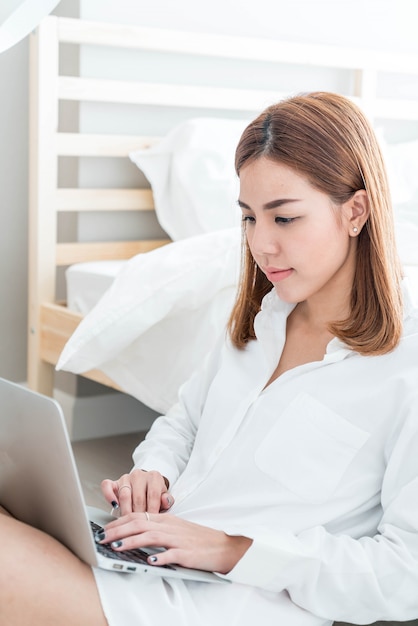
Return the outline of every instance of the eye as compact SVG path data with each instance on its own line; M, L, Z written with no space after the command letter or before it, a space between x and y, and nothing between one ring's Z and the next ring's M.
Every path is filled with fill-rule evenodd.
M287 225L292 223L298 218L290 217L287 218L283 217L276 217L275 220L275 222L281 225Z
M245 223L255 223L255 218L252 216L247 215L243 215L242 218L242 222Z

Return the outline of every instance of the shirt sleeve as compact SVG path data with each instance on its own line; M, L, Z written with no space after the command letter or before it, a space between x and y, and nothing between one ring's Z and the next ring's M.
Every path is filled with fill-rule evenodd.
M157 470L169 480L170 486L175 482L186 466L190 456L210 385L216 373L223 346L226 338L222 335L214 349L207 357L201 367L179 390L178 402L163 416L158 417L153 424L144 441L140 443L133 453L134 469Z
M418 405L416 401L399 431L394 434L386 449L386 469L382 486L381 499L383 514L375 536L356 538L345 535L333 535L321 526L308 529L297 535L282 529L270 536L264 535L256 536L252 546L227 577L233 581L266 589L275 592L286 590L294 603L315 614L331 620L367 624L380 620L413 620L418 616Z

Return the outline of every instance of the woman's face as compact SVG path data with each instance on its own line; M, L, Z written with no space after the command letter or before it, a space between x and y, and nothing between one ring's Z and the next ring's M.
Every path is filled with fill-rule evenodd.
M245 165L240 172L240 189L239 204L242 210L248 244L255 261L273 285L282 300L292 303L304 302L317 296L331 298L342 292L349 295L354 275L356 240L349 236L351 225L349 211L345 204L335 209L329 196L317 190L303 177L294 170L280 163L262 157Z

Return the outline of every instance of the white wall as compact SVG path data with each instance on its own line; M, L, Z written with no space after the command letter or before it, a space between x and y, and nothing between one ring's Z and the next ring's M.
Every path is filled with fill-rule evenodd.
M291 41L300 41L386 50L418 51L416 28L418 13L418 3L414 0L215 0L206 3L201 0L151 0L147 2L135 0L80 0L81 16L87 19L99 19L105 21L115 21L167 28L178 28L183 30L275 38Z
M17 381L26 381L27 307L27 271L28 255L27 251L28 175L28 40L27 38L0 56L0 196L0 376ZM74 17L79 15L79 0L63 0L55 13Z
M26 375L26 340L27 248L27 150L28 136L27 103L28 92L27 83L27 43L24 42L0 55L0 80L1 88L0 109L0 285L1 292L0 319L0 376L8 377L14 380L24 380Z
M418 19L418 0L255 0L213 0L206 2L199 0L150 0L146 3L139 0L62 0L58 10L61 15L75 16L79 13L85 19L122 22L166 28L270 38L366 48L388 51L396 50L418 54L418 41L415 30ZM0 76L2 96L0 100L0 186L1 194L0 217L0 281L1 295L0 318L0 376L23 382L26 376L27 215L27 184L28 118L27 85L28 71L27 54L28 50L27 41L24 41L0 56ZM418 86L406 77L394 86L393 77L387 76L381 87L388 93L413 93L418 98ZM418 127L406 124L402 130L396 129L399 138L418 137ZM136 403L124 406L122 412L137 412ZM81 124L92 124L87 111L81 118ZM312 77L307 74L302 82L312 88ZM83 57L82 64L92 64L92 58ZM112 404L112 412L121 414ZM394 130L388 125L389 134Z

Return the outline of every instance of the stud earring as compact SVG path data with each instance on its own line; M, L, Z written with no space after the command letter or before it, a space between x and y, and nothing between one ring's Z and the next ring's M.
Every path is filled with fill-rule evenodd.
M353 232L356 233L358 232L358 228L357 227L353 227Z

